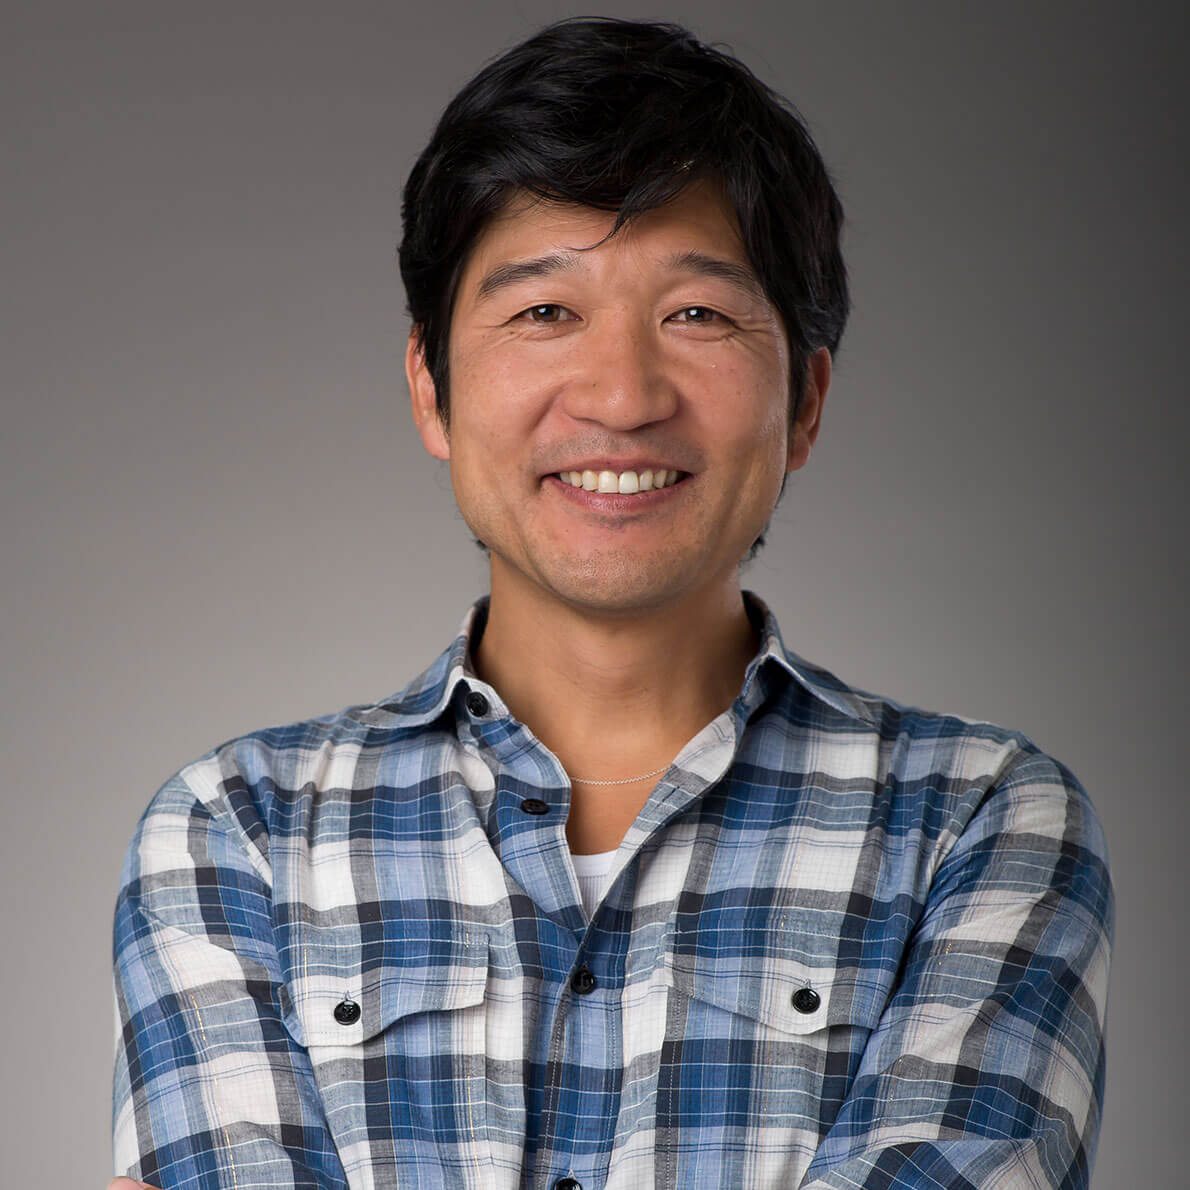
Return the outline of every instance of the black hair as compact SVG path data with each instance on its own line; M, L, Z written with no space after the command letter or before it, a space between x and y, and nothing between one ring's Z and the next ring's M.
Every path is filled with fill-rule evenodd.
M839 242L844 212L821 157L797 111L733 56L707 46L678 24L578 16L556 22L492 61L454 96L410 173L402 197L403 234L398 256L412 323L418 332L443 427L449 430L448 336L458 282L479 232L516 192L618 213L610 236L637 216L669 201L697 177L716 178L733 207L746 253L760 282L783 319L791 350L791 426L804 394L809 354L824 345L834 356L849 312L847 279ZM763 542L763 534L750 550L748 561Z

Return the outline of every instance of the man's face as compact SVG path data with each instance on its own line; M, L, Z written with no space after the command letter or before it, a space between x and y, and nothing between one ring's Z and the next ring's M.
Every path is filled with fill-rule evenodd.
M804 465L815 436L829 372L829 355L820 351L793 437L788 430L790 353L781 318L755 278L728 205L711 183L695 183L668 205L647 213L598 248L576 252L603 239L614 223L613 213L520 198L494 219L477 239L460 281L450 333L450 433L445 435L434 411L434 389L412 336L407 361L415 417L429 453L450 462L453 491L466 524L491 550L492 582L592 611L625 614L680 602L726 583L735 588L737 563L769 521L785 472ZM558 476L564 472L636 472L637 482L649 471L680 472L678 483L653 491L605 493L577 489Z

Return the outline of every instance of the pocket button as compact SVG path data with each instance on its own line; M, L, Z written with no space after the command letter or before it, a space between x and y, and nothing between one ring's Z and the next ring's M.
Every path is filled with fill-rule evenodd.
M360 1019L361 1011L360 1006L353 1001L346 999L335 1006L333 1013L335 1020L340 1024L346 1026L353 1025Z
M793 993L792 1000L793 1007L801 1014L811 1014L819 1008L821 1001L819 994L808 986L800 988Z

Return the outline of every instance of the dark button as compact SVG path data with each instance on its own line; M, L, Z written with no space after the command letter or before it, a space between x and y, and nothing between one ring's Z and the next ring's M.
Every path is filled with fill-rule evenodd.
M535 815L542 815L548 813L550 808L546 802L537 798L526 798L521 803L521 808L524 813Z
M582 1190L581 1184L573 1177L567 1176L560 1179L555 1183L554 1190Z
M466 697L465 703L469 712L477 717L485 716L489 710L489 703L485 695L478 691L470 691Z
M809 1014L814 1012L820 1007L821 999L818 993L809 987L801 987L792 996L793 1007L800 1013Z
M346 1026L354 1024L360 1019L361 1013L360 1005L349 999L345 999L335 1006L333 1014L337 1022Z
M587 966L583 964L574 974L571 981L572 987L578 994L585 995L594 990L597 985L596 978Z

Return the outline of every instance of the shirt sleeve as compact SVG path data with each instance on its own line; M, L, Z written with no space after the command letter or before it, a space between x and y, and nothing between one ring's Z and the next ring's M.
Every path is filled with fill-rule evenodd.
M272 906L267 859L258 845L264 827L255 832L255 845L227 814L217 813L194 795L180 775L163 785L139 823L126 860L115 912L114 961L117 1036L113 1104L114 1172L170 1190L248 1190L256 1187L337 1190L347 1184L325 1117L308 1056L284 1028L277 999L282 977L272 931Z
M1104 1026L1114 906L1104 835L1086 793L1069 769L1040 752L1020 753L989 791L934 875L925 909L908 947L900 978L879 1025L870 1037L848 1097L801 1183L801 1190L1034 1190L1088 1187L1105 1091Z

